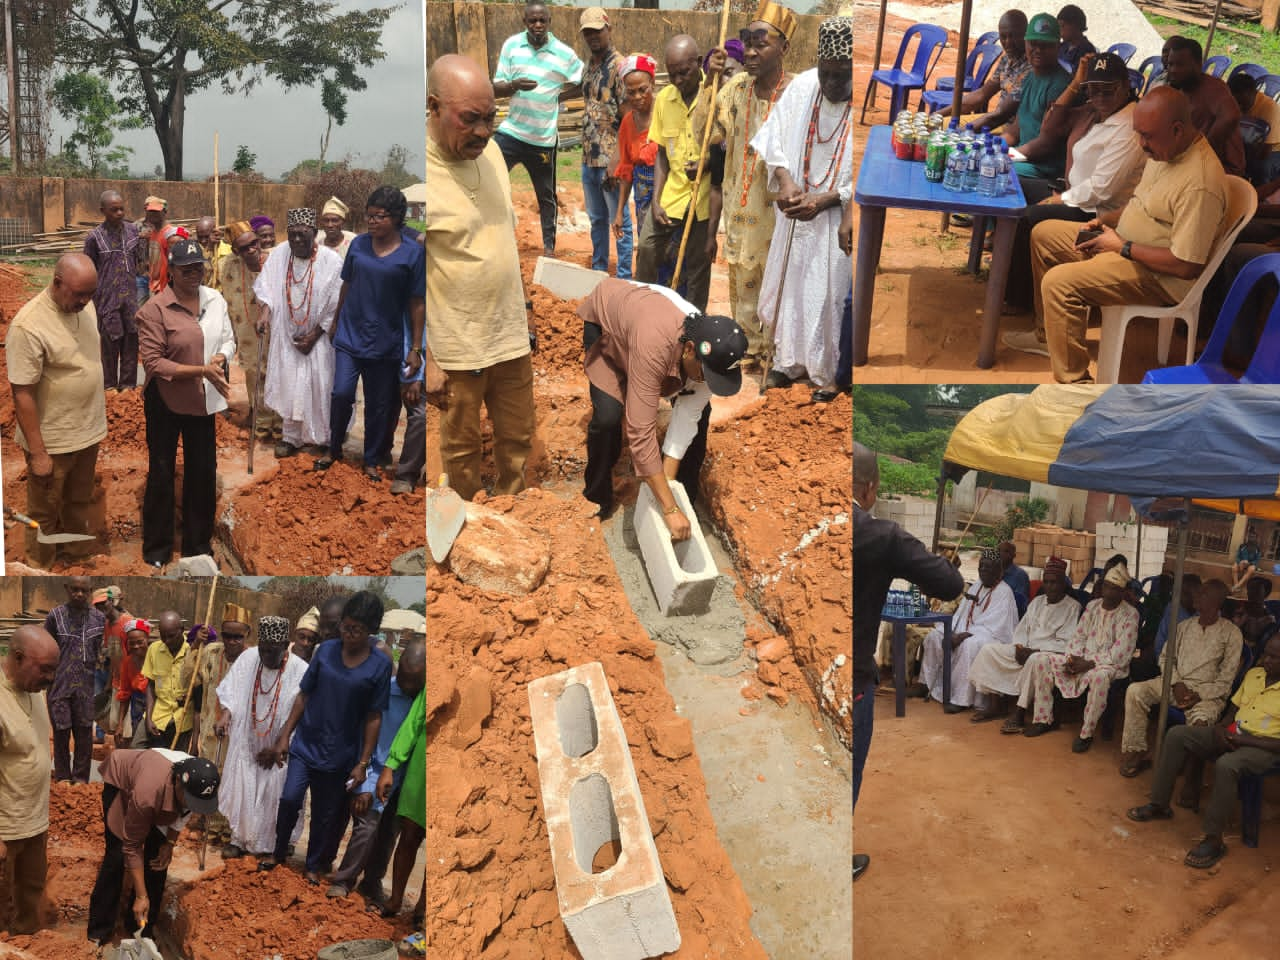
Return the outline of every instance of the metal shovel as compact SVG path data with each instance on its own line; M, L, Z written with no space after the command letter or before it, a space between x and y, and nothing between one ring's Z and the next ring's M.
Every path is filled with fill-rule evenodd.
M426 532L428 544L433 560L441 564L447 556L456 537L465 524L465 504L457 492L448 487L447 475L441 473L436 490L427 491L426 506Z
M85 541L97 539L94 535L85 534L65 533L48 534L44 533L38 522L28 516L6 506L5 511L15 521L36 531L38 542L46 544L56 544Z
M141 927L134 935L133 939L125 939L120 942L117 956L118 960L164 960L153 938L141 937Z
M204 872L205 866L209 824L208 819L210 815L205 814L202 821L201 842L198 852L198 865L200 870ZM226 736L219 735L216 753L215 765L221 771L223 760Z

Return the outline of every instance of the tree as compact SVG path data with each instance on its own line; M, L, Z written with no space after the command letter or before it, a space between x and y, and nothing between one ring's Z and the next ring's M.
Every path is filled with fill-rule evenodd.
M312 607L320 608L326 600L333 596L348 597L354 592L350 588L336 584L326 577L311 576L307 577L274 577L262 584L259 591L282 596L282 615L289 619L292 624L296 624L303 614Z
M118 174L134 150L127 147L112 147L117 130L138 128L143 124L137 119L125 115L114 98L106 81L90 73L74 72L60 75L53 85L51 97L54 107L74 125L74 132L64 140L63 153L64 159L90 176L97 177ZM79 154L83 148L84 158Z
M328 81L340 92L364 89L368 84L356 72L385 58L380 45L381 30L393 9L381 7L338 13L336 0L276 0L267 4L245 0L100 0L73 6L58 43L60 60L76 69L95 70L118 80L122 108L148 121L157 135L168 180L182 180L184 122L187 96L218 84L226 95L250 91L266 78L287 89Z
M258 156L249 149L247 145L241 144L238 146L232 169L234 173L243 175L254 172Z
M401 189L421 181L421 174L416 174L408 170L407 165L409 154L408 149L401 145L395 144L388 149L380 175L382 184L390 185Z

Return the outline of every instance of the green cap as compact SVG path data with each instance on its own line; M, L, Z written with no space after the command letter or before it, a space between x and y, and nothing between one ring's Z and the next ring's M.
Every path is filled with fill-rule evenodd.
M1057 43L1061 41L1060 28L1056 17L1048 13L1038 13L1029 20L1024 39L1028 41L1049 42Z

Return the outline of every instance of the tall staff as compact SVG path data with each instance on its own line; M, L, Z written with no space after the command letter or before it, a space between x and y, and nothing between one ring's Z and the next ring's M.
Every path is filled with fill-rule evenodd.
M177 744L187 713L194 687L199 676L201 661L205 646L203 642L198 648L194 668L187 688L186 695L179 709L175 722L175 732L170 749L176 749ZM219 575L215 574L211 582L205 617L203 622L207 632L212 615ZM198 738L196 747L198 751Z

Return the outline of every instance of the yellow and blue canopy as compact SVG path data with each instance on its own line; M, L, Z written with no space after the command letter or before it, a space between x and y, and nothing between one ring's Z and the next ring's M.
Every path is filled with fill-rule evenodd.
M1136 499L1191 498L1202 507L1280 521L1280 387L1248 386L1057 385L1040 387L1029 394L1001 395L976 407L957 424L944 455L944 472L953 476L969 468L1059 486L1119 493Z

